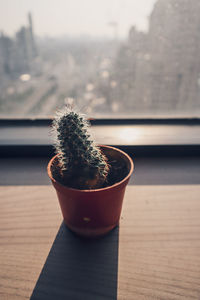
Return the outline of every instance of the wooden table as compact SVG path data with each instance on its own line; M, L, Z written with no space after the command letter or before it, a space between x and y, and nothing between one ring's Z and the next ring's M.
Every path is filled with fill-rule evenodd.
M96 294L92 296L90 290L92 288L89 279L85 280L83 289L80 298L79 289L79 284L68 280L68 291L63 291L74 296L68 297L51 297L58 300L67 299L117 299L121 300L160 299L200 299L200 185L172 186L128 186L119 230L115 229L111 235L99 240L98 244L82 242L76 237L64 229L57 238L61 240L66 234L70 244L63 244L66 249L61 255L65 255L65 263L68 263L69 269L65 270L65 276L73 267L72 279L84 274L94 282L98 277L99 284L95 290ZM10 300L29 299L39 276L62 220L55 192L51 186L0 186L0 300ZM50 256L45 265L45 270L50 270L48 263L56 253L51 251ZM111 261L113 265L112 270L106 269ZM80 249L87 249L85 253L79 253ZM99 263L102 258L105 264ZM106 291L113 294L106 295ZM53 248L57 245L55 240ZM91 270L94 270L94 277ZM104 274L102 279L100 274ZM74 257L78 259L73 261Z

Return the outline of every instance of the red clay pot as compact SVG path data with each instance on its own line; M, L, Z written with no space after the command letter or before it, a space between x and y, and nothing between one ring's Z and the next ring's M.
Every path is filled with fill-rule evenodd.
M108 146L100 146L105 155L111 156L122 159L126 162L129 171L126 177L119 182L111 186L93 190L80 190L71 188L64 186L55 180L52 175L51 168L53 162L56 156L51 159L48 165L47 171L52 183L56 190L59 201L65 224L73 231L81 236L90 237L95 237L106 234L116 226L118 225L121 213L122 205L126 186L133 171L133 163L130 157L122 151L116 148Z

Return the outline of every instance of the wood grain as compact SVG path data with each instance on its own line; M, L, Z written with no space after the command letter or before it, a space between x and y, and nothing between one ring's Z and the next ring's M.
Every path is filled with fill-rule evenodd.
M18 300L29 299L42 267L45 261L62 219L55 193L52 187L40 186L15 186L5 187L1 186L0 189L0 300Z
M200 185L176 186L128 186L125 198L119 233L118 282L118 300L167 299L200 299L200 189ZM51 186L0 186L0 300L29 299L62 220L55 193ZM75 266L77 272L82 271ZM109 275L104 281L109 280Z
M168 300L173 299L200 299L200 186L141 186L139 187L129 188L123 211L123 218L121 222L119 240L118 290L118 299L123 300L164 299Z

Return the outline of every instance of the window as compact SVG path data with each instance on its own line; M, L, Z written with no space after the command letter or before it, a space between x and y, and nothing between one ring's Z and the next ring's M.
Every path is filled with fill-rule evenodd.
M74 103L81 111L86 112L92 117L123 117L127 118L142 117L200 117L200 5L199 0L96 0L72 1L60 0L44 1L34 0L26 1L8 0L3 2L0 14L1 23L0 46L0 117L51 117L57 108Z

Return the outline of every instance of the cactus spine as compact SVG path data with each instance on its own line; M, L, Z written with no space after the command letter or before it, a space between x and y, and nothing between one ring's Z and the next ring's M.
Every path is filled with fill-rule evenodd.
M101 150L97 147L91 139L88 129L89 125L84 116L67 108L62 111L63 112L58 113L53 122L53 128L56 138L54 146L58 155L58 161L61 175L65 180L66 184L70 183L70 186L82 189L89 189L100 188L106 180L108 174L109 168L106 157L102 154Z

